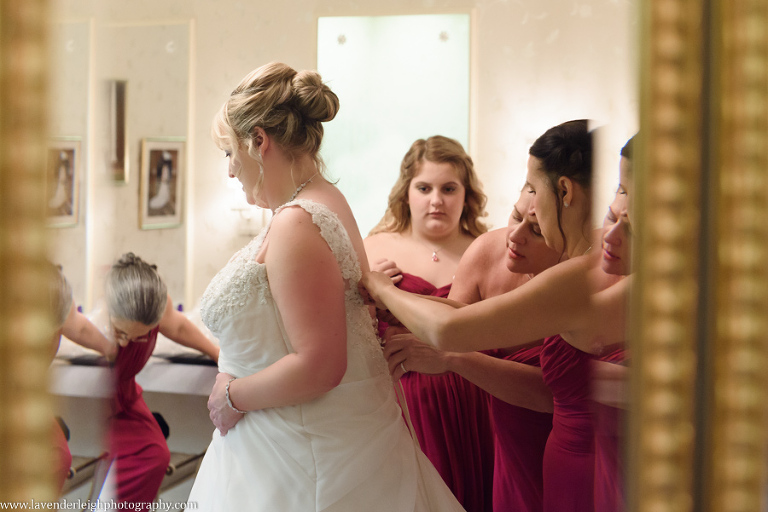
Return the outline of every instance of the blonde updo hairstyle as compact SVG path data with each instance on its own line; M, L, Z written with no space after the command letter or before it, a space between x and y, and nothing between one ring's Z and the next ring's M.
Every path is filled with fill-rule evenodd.
M64 324L72 307L73 301L73 295L72 288L63 274L61 266L46 262L45 265L45 270L48 280L48 290L50 310L56 329L61 328Z
M411 226L410 206L408 202L408 192L412 180L420 171L424 161L439 163L450 163L457 173L465 189L464 207L459 222L460 231L475 238L489 229L480 219L487 215L485 209L487 198L482 189L482 185L475 172L473 162L460 143L453 139L439 135L415 141L404 157L401 163L399 176L389 195L388 206L383 218L370 232L368 236L382 232L403 232Z
M318 153L323 139L323 123L332 120L339 110L339 99L314 71L296 71L285 64L273 62L265 65L249 73L233 91L213 120L212 137L219 148L234 155L241 146L245 144L248 154L262 165L254 130L258 127L262 128L278 146L292 158L305 154L309 155L316 163L320 172L325 168ZM262 174L256 188L261 186Z

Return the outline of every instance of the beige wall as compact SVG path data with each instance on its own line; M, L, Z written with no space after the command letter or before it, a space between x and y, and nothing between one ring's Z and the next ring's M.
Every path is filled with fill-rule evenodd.
M316 19L320 16L472 12L472 82L470 151L489 196L490 223L503 226L524 180L528 146L547 128L568 119L587 117L609 125L602 161L608 176L601 182L597 196L596 218L602 217L615 185L619 148L637 127L634 44L635 2L626 0L392 0L385 5L375 0L214 1L210 0L133 0L124 3L72 1L54 2L59 20L93 19L96 27L108 23L189 24L189 89L177 92L189 97L188 132L189 154L185 227L166 231L168 236L138 234L128 237L138 253L151 246L152 257L166 260L162 266L176 265L184 269L186 278L168 283L175 300L196 303L214 273L249 239L238 234L239 215L230 209L232 190L227 188L224 157L209 140L210 119L239 80L255 67L272 60L283 61L298 69L316 66ZM99 251L103 260L110 251L113 257L129 247L108 247ZM128 135L136 140L149 134L134 131ZM185 251L185 262L176 258L181 245ZM97 290L97 279L91 276L91 290ZM93 47L110 50L97 39ZM120 201L133 205L130 193Z

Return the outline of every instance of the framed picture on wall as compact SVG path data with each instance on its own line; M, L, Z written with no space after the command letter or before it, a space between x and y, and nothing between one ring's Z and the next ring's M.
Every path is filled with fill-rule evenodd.
M46 206L48 225L52 227L65 227L78 225L79 187L81 172L81 138L71 137L53 138L48 144L46 170Z
M145 229L153 229L177 227L181 225L182 219L182 187L185 171L185 140L181 138L146 138L142 140L141 149L140 218L140 228Z

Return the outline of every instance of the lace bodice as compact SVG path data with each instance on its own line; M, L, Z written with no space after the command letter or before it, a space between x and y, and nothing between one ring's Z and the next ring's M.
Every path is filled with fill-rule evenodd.
M272 224L272 219L260 234L236 254L213 279L203 295L201 302L201 313L204 323L221 342L220 368L226 372L252 373L270 364L292 350L279 313L271 295L266 264L254 261ZM345 285L345 298L347 321L348 367L360 356L364 356L367 368L377 374L387 371L368 311L358 290L358 284L362 276L360 264L349 236L337 215L323 204L307 200L297 200L286 204L276 210L273 218L287 207L298 206L307 211L337 260ZM232 364L233 368L223 369L228 364ZM274 343L278 337L282 343Z

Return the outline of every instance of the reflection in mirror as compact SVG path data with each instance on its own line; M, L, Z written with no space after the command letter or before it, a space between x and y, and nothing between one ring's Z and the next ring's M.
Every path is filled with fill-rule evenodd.
M93 230L89 255L94 273L92 292L95 298L103 296L103 273L121 253L132 251L157 264L174 300L185 301L186 248L187 230L177 221L171 229L141 230L140 184L141 140L147 138L186 138L188 134L189 90L189 23L154 24L100 24L95 32L99 42L95 51L95 83L104 85L99 87L100 96L95 103L95 126L105 127L93 134L94 164L91 172L94 190L92 208ZM113 162L120 159L118 139L127 141L125 162L126 180L120 184L114 179ZM120 105L126 108L124 126L120 127ZM178 219L184 220L182 203L178 209Z
M490 226L504 226L522 184L528 148L545 128L571 118L592 117L616 127L606 145L606 185L596 194L595 203L608 205L616 185L617 149L635 129L635 92L631 81L632 50L627 33L629 2L613 2L602 7L578 4L571 9L554 9L549 3L525 2L472 2L472 40L469 15L341 18L347 2L330 2L314 33L315 14L303 14L292 21L302 28L283 46L284 27L276 23L259 25L258 39L266 42L254 47L251 19L269 20L272 12L258 13L246 3L238 4L245 15L223 21L205 2L191 3L165 19L195 19L194 33L191 23L135 23L137 19L163 18L163 7L137 4L135 12L115 10L115 25L94 24L93 62L82 71L93 93L78 112L93 119L94 133L88 133L86 120L81 130L55 130L55 135L83 136L85 207L89 237L78 246L83 280L70 276L68 262L64 268L89 311L102 292L101 274L119 254L132 249L157 264L175 300L196 301L213 275L229 257L232 244L243 245L232 217L252 217L219 199L232 195L225 188L226 164L208 139L209 121L222 96L230 92L235 75L271 60L299 61L299 68L313 68L312 51L317 44L317 67L341 99L341 114L327 126L323 154L330 172L349 199L364 235L381 217L402 157L413 140L438 134L458 139L474 160L489 197ZM188 175L196 209L184 205L183 228L142 232L139 228L139 141L148 137L188 137L187 166L200 172ZM131 165L128 182L117 186L112 175L112 156L124 136L126 172ZM107 84L125 83L124 135L120 137L116 113L119 93ZM361 2L361 14L377 12L373 2ZM180 425L196 420L179 413ZM601 218L606 207L597 207L594 218ZM211 429L205 416L199 430ZM59 254L71 246L57 242ZM200 39L193 54L195 32ZM171 442L184 439L177 432ZM343 25L356 20L362 25Z
M74 311L79 327L64 330L66 335L52 369L51 388L58 398L57 412L67 424L70 435L69 446L74 457L73 467L83 463L82 477L95 468L96 477L68 481L65 490L68 500L94 498L102 490L104 462L96 461L104 451L105 426L111 412L112 383L110 373L104 366L102 354L113 359L116 346L111 339L108 315L102 303L104 273L122 251L132 250L146 254L157 264L173 298L183 302L185 297L186 247L186 229L178 225L184 221L184 202L180 200L182 180L177 181L173 213L178 219L173 229L141 230L139 224L139 168L141 140L155 137L184 141L188 136L190 23L110 25L98 19L89 22L54 24L52 37L53 59L58 79L52 87L52 136L81 139L82 199L82 220L74 227L52 231L50 258L62 266L75 291L75 304L83 306L84 315ZM177 162L183 161L187 154L177 154Z
M72 153L70 190L80 190L79 197L73 194L71 200L77 200L77 204L73 204L65 222L55 222L69 226L64 229L48 229L49 259L62 267L72 288L76 305L87 304L89 297L86 244L89 207L87 203L88 157L90 146L88 136L89 89L91 40L89 22L72 22L68 23L54 23L50 25L49 46L52 77L49 95L49 134L55 141L51 147ZM80 215L72 215L79 210ZM55 216L61 220L61 215Z

